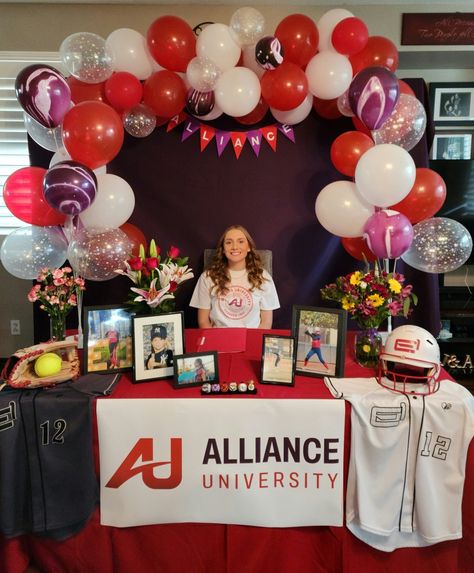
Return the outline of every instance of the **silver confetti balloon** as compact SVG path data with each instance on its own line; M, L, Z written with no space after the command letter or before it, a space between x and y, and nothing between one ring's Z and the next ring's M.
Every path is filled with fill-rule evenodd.
M265 27L265 21L264 17L259 11L252 7L244 7L238 9L232 16L230 22L230 27L233 36L241 46L251 45L258 41L263 36Z
M111 50L107 47L106 42L102 37L96 34L85 32L80 32L68 36L62 43L60 47L60 52L61 58L71 75L83 82L88 83L99 83L108 79L113 74L113 56Z
M149 135L153 132L156 126L156 117L154 112L149 107L144 104L139 104L123 114L123 123L125 131L134 137L141 138L147 137Z
M421 221L413 226L414 236L411 246L401 257L404 262L416 269L430 273L443 273L455 270L461 266L468 260L473 248L473 240L467 229L460 223L452 219L441 217L436 217Z
M221 74L221 71L217 65L210 59L206 57L195 57L188 64L186 72L186 77L191 87L199 91L212 91L214 88L217 81Z

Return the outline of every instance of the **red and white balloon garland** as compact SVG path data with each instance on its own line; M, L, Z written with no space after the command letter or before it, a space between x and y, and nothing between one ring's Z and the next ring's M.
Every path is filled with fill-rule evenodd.
M225 113L244 125L258 123L270 111L278 122L290 125L303 121L313 109L326 119L352 115L356 129L338 136L331 148L331 158L337 170L355 181L334 181L318 194L315 213L323 227L342 238L342 243L351 255L388 258L406 257L411 265L433 272L443 272L463 263L472 248L472 240L464 227L450 224L451 255L434 266L426 261L428 251L441 255L427 223L444 202L446 190L441 178L430 169L417 170L408 152L422 137L426 124L425 110L408 86L395 77L399 57L395 46L387 37L369 36L366 24L346 9L330 9L316 22L302 14L290 14L279 23L273 34L266 33L264 17L257 9L247 7L236 10L228 24L208 23L197 37L187 22L173 15L158 17L149 27L145 36L126 27L113 31L106 39L88 32L75 33L61 42L60 53L68 78L50 66L39 64L25 68L17 77L16 90L29 135L40 145L56 153L49 171L25 167L8 178L4 188L5 201L12 213L32 226L9 234L2 245L1 260L7 270L19 278L34 278L40 268L59 266L67 256L80 274L91 280L112 279L140 230L126 223L133 210L135 200L132 188L117 176L104 173L104 167L120 152L125 131L135 137L145 137L184 110L207 122ZM413 257L409 254L418 235L412 223L425 223ZM58 228L67 232L63 242L58 241ZM121 190L110 199L109 188Z

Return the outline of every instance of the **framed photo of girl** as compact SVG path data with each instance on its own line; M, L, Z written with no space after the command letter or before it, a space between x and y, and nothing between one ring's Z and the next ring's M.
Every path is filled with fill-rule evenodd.
M182 388L196 386L200 386L206 382L214 383L218 381L218 367L217 352L213 351L207 352L199 352L180 355L175 355L174 360L174 379L173 386L176 388Z
M292 318L292 333L296 341L296 360L295 373L301 375L318 377L331 376L340 377L344 375L345 352L347 324L347 311L340 309L294 306Z
M174 356L184 354L184 318L183 311L158 315L137 316L133 317L133 344L134 366L134 382L143 382L172 377L174 370Z
M295 338L288 336L265 334L263 337L262 354L261 369L261 383L274 384L293 386L294 384L295 360L296 356L295 349Z
M430 104L432 112L432 118L435 125L453 126L474 125L474 83L470 82L452 82L450 83L430 83Z
M84 308L84 373L104 373L131 370L133 365L132 322L132 315L129 310L124 307L109 305L102 306L88 306Z

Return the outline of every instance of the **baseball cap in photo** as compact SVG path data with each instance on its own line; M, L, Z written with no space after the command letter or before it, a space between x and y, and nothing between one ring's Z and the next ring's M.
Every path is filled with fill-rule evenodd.
M161 325L157 325L152 327L150 336L151 340L156 337L163 339L167 338L167 330L165 326Z

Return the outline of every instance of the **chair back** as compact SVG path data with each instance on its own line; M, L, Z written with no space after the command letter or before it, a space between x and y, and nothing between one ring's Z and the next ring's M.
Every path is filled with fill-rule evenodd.
M257 249L257 252L260 256L264 269L272 276L272 251L267 249ZM204 249L204 270L208 269L212 264L216 250L214 249Z

